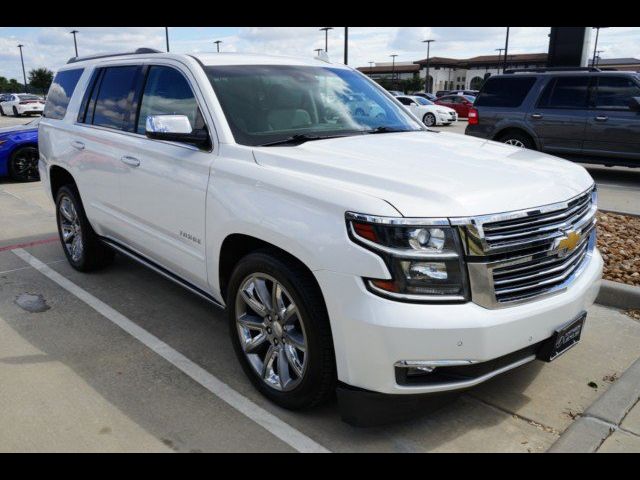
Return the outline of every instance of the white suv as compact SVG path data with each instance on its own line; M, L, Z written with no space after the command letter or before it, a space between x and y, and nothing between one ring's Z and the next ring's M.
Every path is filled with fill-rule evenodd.
M40 172L45 188L55 202L61 242L71 266L83 272L106 266L117 251L142 263L228 311L232 342L246 374L262 393L281 406L294 409L316 405L338 388L340 402L359 405L354 399L394 398L464 389L537 358L550 360L578 342L587 307L596 299L603 261L595 247L596 194L593 180L582 167L548 155L495 142L429 130L386 91L353 68L320 60L240 54L167 54L144 49L128 54L73 59L55 75L39 130ZM361 97L384 115L355 115L347 98Z

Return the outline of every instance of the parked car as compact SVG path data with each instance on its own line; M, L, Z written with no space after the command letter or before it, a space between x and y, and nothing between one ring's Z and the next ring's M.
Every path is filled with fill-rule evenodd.
M3 99L0 100L0 114L4 116L7 115L12 115L16 116L36 114L42 114L44 106L44 102L40 96L28 94L11 94L9 95L5 95Z
M54 202L61 246L71 266L82 273L107 267L116 252L134 259L228 312L229 332L239 363L254 386L274 403L289 409L311 408L331 396L336 388L344 420L361 425L369 401L378 407L385 399L463 390L538 358L549 362L578 342L587 309L597 296L603 263L595 245L596 194L593 180L583 167L542 153L426 128L374 82L348 66L314 59L231 54L170 54L147 50L143 53L73 59L56 73L40 125L40 172L45 190ZM363 96L385 112L384 118L354 115L344 99L344 91Z
M428 126L443 125L449 125L457 120L457 114L455 110L444 106L437 105L424 98L417 96L398 96L397 99L401 103L412 113L422 120L424 124Z
M422 97L434 103L437 98L436 94L421 92L414 92L412 95Z
M620 71L577 71L553 71L533 73L516 73L490 77L483 87L477 99L465 133L476 137L492 139L513 145L555 154L580 161L613 165L640 166L640 74Z
M438 105L442 105L451 108L455 110L460 118L468 118L469 109L474 105L475 97L464 95L448 95L439 98L435 103Z
M386 115L384 110L375 102L368 99L363 95L359 94L352 94L346 93L343 99L349 106L350 110L353 115L358 117L365 116L377 117L382 118Z
M39 117L24 125L13 126L0 128L0 177L9 176L13 179L19 181L34 181L39 180L38 163L39 156L38 151L38 126L40 119Z

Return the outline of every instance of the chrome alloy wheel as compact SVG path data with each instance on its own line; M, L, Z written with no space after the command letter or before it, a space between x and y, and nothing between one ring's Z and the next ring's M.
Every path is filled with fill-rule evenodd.
M521 148L525 148L525 146L523 142L517 139L509 139L505 141L503 143L514 146Z
M296 305L284 286L271 276L261 273L254 273L244 279L236 295L236 325L241 347L254 370L268 386L280 391L289 391L298 386L304 377L307 367L307 343L303 320Z
M59 211L60 225L64 246L74 262L78 262L82 258L83 252L83 245L82 232L78 214L72 201L69 196L64 196L61 200L59 206Z

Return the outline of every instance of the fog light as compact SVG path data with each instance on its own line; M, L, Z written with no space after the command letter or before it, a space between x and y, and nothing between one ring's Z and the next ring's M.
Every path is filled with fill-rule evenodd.
M418 281L431 279L434 280L447 280L448 276L447 271L446 264L441 262L410 262L406 261L401 263L407 280L414 280Z

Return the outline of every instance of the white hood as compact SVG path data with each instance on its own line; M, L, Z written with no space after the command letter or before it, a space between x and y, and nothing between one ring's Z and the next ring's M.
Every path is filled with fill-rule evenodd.
M350 137L313 141L296 146L256 147L254 153L257 162L266 167L272 166L321 177L344 184L351 189L366 193L389 202L405 217L442 217L473 216L529 208L566 200L584 191L593 184L593 180L583 167L552 156L499 143L451 133L422 131L414 132L357 135Z

